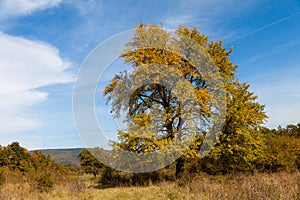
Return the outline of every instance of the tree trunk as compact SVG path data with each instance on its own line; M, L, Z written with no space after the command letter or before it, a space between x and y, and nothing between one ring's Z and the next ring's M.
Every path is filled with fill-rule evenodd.
M184 159L181 157L177 159L176 162L176 179L178 179L182 177L183 176L184 168Z

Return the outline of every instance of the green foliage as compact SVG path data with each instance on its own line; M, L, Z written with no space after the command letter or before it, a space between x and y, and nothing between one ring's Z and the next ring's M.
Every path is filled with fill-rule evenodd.
M36 171L42 171L48 169L54 168L56 164L50 157L51 156L46 156L46 155L39 151L34 151L31 156L31 162L33 166Z
M270 129L264 129L264 136L266 144L266 147L261 159L260 159L258 164L258 168L262 170L274 171L285 170L300 169L300 123L297 125L289 125L285 128L281 128L269 130Z
M228 97L226 122L218 142L207 157L203 158L200 163L203 170L209 173L227 173L233 171L251 171L255 169L255 164L262 154L265 147L262 134L260 130L266 116L264 112L264 106L263 106L256 102L257 97L253 95L253 93L248 91L249 85L245 84L246 83L241 84L236 81L227 86Z
M78 157L80 160L81 167L83 167L84 171L87 173L93 174L95 176L100 173L101 169L103 166L103 164L96 159L88 150L89 149L84 149L79 153Z
M15 170L18 170L24 172L28 172L32 170L32 166L30 160L31 155L30 154L28 150L20 146L18 142L13 142L13 143L9 145L6 147L2 147L0 150L0 167L3 166L7 166Z
M48 191L52 188L54 183L62 182L69 173L67 168L54 162L50 157L45 155L39 151L34 151L31 155L28 150L20 146L18 142L14 142L5 147L0 147L0 182L8 182L16 184L20 182L21 183L25 183L33 188L37 188L42 191Z
M37 179L38 190L39 189L41 191L50 191L48 190L52 189L53 185L53 180L52 182L51 177L49 173L43 173L45 174L41 174Z

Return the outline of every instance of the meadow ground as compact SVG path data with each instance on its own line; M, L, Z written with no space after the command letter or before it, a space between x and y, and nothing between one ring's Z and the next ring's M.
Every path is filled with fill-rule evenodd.
M25 183L5 183L0 188L0 200L14 199L18 200L25 199L35 200L46 199L68 199L72 200L105 199L112 199L116 200L125 199L201 199L205 200L222 199L232 199L251 200L255 199L286 200L300 200L300 170L293 172L280 172L268 174L267 173L223 175L213 176L202 174L193 177L189 177L173 182L165 182L145 187L122 187L102 189L95 188L90 176L79 177L78 180L54 186L50 192L40 192Z

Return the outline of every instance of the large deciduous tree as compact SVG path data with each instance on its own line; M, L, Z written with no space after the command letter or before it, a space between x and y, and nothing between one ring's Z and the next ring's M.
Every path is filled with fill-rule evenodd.
M128 129L118 131L120 141L114 143L114 147L138 153L153 152L168 144L177 138L181 139L192 134L193 140L182 156L176 160L176 176L181 177L183 170L184 160L198 157L200 148L207 133L206 130L213 125L212 114L219 112L214 104L212 84L208 84L209 80L218 81L215 77L217 73L221 77L224 93L222 93L227 102L225 124L222 130L222 134L218 144L217 152L221 152L228 141L238 152L236 156L246 161L253 160L261 144L258 135L259 126L266 116L261 105L256 102L256 97L248 89L248 85L244 83L239 83L235 76L236 66L230 60L231 49L227 50L220 41L209 42L207 36L200 34L196 28L190 29L180 25L174 34L158 26L141 24L136 27L136 32L131 42L128 43L126 48L122 55L126 63L132 66L130 73L125 71L116 75L106 87L103 93L112 104L112 110L117 116L122 112L127 111L126 120L128 124ZM199 65L204 65L208 62L203 55L199 55L193 51L193 43L198 44L214 64L215 70L208 73L207 69L199 70ZM146 135L140 131L136 132L136 127L145 127L150 127L151 134ZM221 153L213 152L210 156L219 160ZM142 78L151 79L151 81L131 83ZM179 96L185 96L186 99L193 99L193 103L184 100ZM126 83L129 90L123 90ZM134 90L130 90L131 85L135 86ZM196 60L201 57L199 62L189 61ZM189 44L186 38L190 39Z

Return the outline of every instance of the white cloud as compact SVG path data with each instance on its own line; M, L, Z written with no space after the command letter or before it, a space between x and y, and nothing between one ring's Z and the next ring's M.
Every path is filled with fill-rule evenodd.
M79 11L80 14L87 17L90 17L96 14L99 14L99 12L102 8L102 0L78 0L76 1L71 1L70 3L76 7Z
M28 15L35 11L49 8L54 7L60 4L63 0L1 0L0 5L0 19L2 18L6 18L11 17Z
M164 24L165 24L170 27L176 27L176 29L179 24L187 24L193 21L194 20L192 16L190 15L186 15L182 16L176 16L170 17L166 19L165 18Z
M34 129L40 126L42 122L34 119L30 119L26 114L26 109L47 99L47 93L38 88L50 85L62 83L67 83L72 81L72 75L65 71L70 67L69 62L60 58L58 50L50 45L39 41L32 41L18 37L10 36L0 32L0 114L0 119L1 123L0 130L1 133L5 132L7 133L11 132L29 130Z

